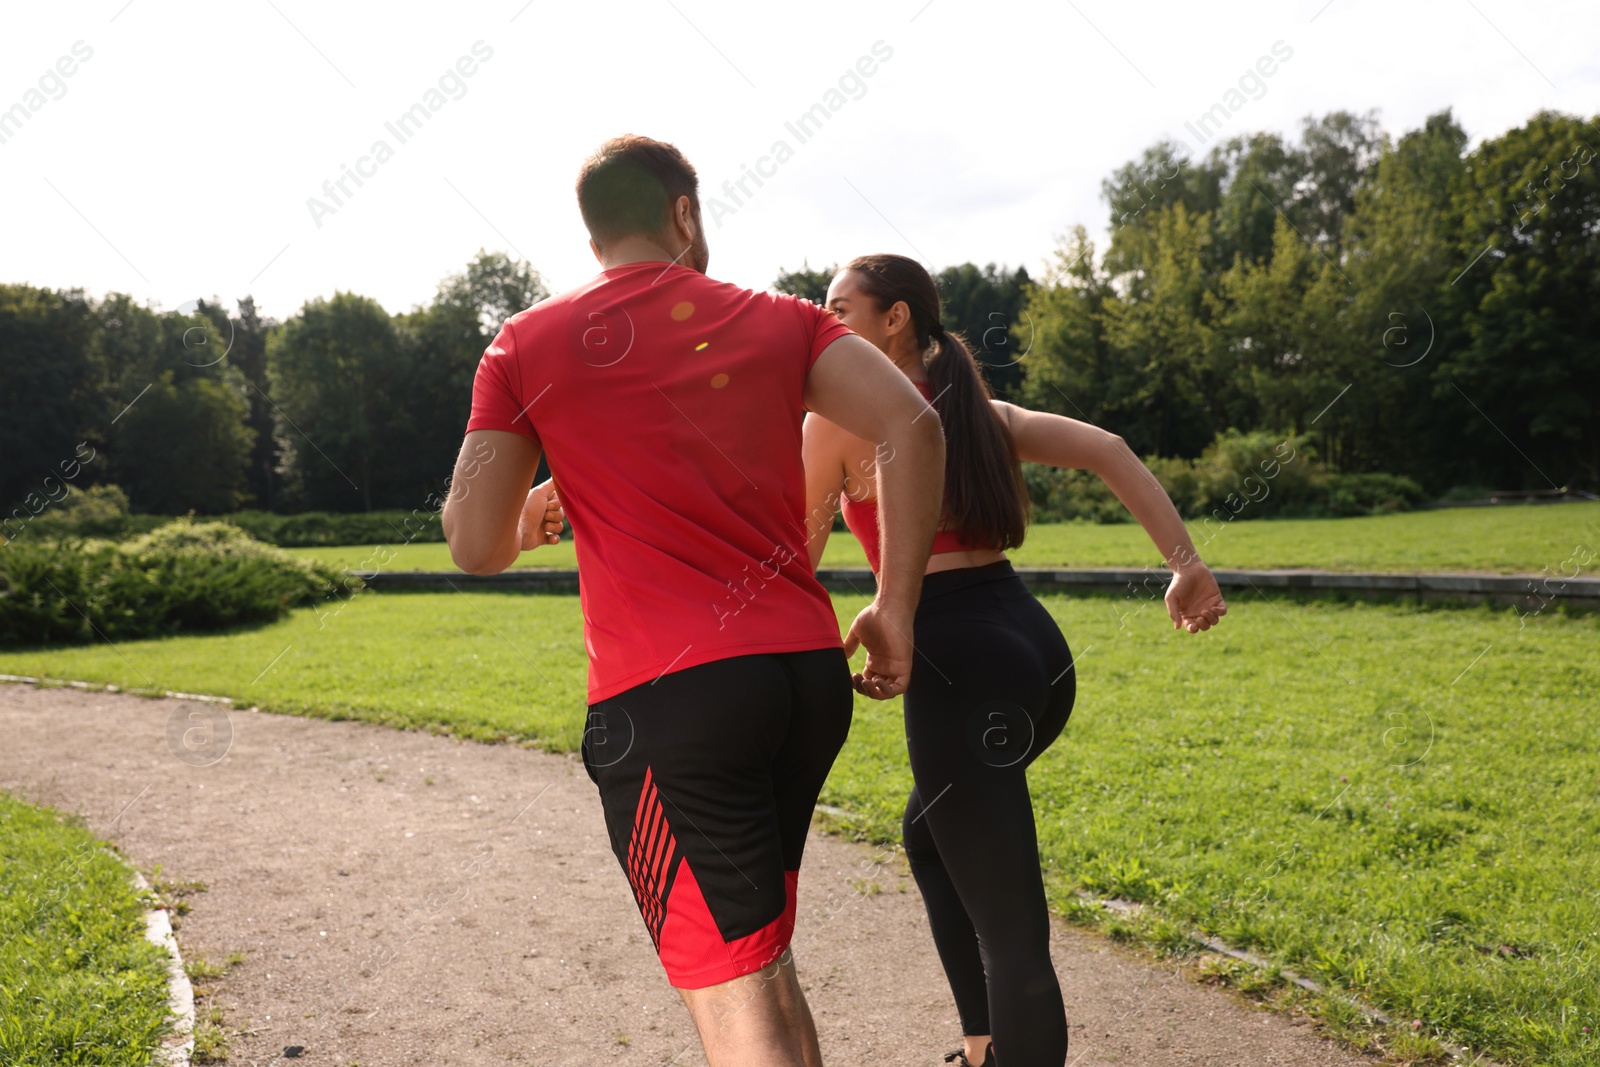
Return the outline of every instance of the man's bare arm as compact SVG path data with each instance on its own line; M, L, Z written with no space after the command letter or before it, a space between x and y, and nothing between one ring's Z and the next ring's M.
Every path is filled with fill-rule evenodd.
M524 545L519 525L541 457L541 448L526 436L499 430L478 430L467 433L457 460L441 522L453 561L464 571L475 574L497 574L515 562Z
M873 443L876 449L881 552L877 594L872 605L858 618L845 642L850 651L858 641L869 649L864 691L881 699L903 691L912 665L911 626L942 505L944 470L944 441L938 417L907 378L872 344L852 334L832 342L814 363L806 384L805 400L807 408L850 433Z

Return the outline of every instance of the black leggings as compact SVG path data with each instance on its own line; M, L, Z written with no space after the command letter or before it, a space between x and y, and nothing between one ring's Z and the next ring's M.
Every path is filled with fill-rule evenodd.
M1050 926L1025 768L1059 736L1072 710L1076 685L1071 652L1054 621L1005 562L937 573L925 577L914 637L918 654L904 703L908 749L916 784L907 803L903 827L904 846L928 913L933 935L967 1035L990 1034L1001 1067L1062 1067L1069 1038L1061 992L1049 953Z

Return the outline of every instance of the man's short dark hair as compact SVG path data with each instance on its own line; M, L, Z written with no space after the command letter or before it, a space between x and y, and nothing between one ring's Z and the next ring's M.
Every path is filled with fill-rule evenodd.
M630 134L608 140L583 164L576 187L581 214L592 238L599 246L632 235L654 236L669 226L671 208L680 196L688 196L698 216L697 176L693 167L675 146L646 137Z

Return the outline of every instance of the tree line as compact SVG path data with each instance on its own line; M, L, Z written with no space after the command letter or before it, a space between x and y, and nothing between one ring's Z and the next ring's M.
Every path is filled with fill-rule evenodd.
M1171 142L1153 146L1103 183L1114 226L1103 253L1081 228L1064 239L1012 332L1017 345L1031 343L1021 395L1030 404L1111 427L1144 455L1195 457L1229 428L1308 436L1318 456L1334 470L1408 475L1433 495L1479 488L1545 490L1600 486L1600 133L1594 121L1549 112L1469 149L1467 135L1447 110L1391 143L1372 117L1338 113L1305 121L1297 144L1268 133L1238 138L1195 160Z
M249 296L231 314L213 300L166 312L150 309L119 293L95 300L82 293L0 284L0 484L0 499L36 512L74 487L118 485L137 512L219 514L247 506L283 512L414 508L439 490L448 476L467 418L476 363L504 319L550 295L532 267L501 254L481 253L463 271L442 281L430 305L393 316L370 298L344 292L310 301L284 323L261 318Z
M1236 137L1197 158L1183 143L1158 142L1104 180L1112 230L1099 244L1080 226L1061 238L1044 273L967 263L938 272L946 323L966 334L999 395L1108 427L1146 456L1190 461L1246 434L1303 442L1330 471L1406 475L1431 493L1600 486L1600 187L1596 121L1548 111L1476 147L1447 110L1394 141L1371 116L1339 112L1305 120L1296 139L1265 132ZM0 284L0 496L5 512L50 502L69 468L73 486L118 485L138 512L218 514L246 506L284 512L412 508L439 489L458 449L477 361L503 319L549 295L530 264L483 251L426 305L398 315L355 293L311 300L283 323L263 319L247 295L229 312L216 300L161 312L126 297ZM772 287L821 301L834 268L781 271Z

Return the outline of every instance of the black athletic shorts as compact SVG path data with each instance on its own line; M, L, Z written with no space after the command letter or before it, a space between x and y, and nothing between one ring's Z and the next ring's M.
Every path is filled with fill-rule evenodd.
M582 746L585 767L599 788L612 848L622 866L671 984L679 988L704 988L761 969L780 957L790 942L795 921L797 876L814 803L849 730L853 700L848 665L840 648L788 653L739 656L690 667L591 705Z

